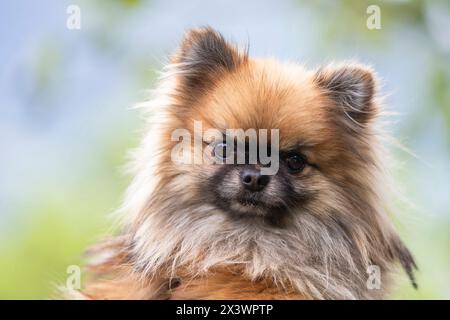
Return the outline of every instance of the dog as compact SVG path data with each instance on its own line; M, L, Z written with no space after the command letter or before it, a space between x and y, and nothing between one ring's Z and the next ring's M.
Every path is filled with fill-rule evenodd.
M188 31L172 57L153 99L142 104L151 124L135 154L132 166L134 177L121 210L121 233L94 245L88 252L92 260L88 267L89 279L77 296L89 299L381 299L390 291L397 266L402 265L415 287L414 271L417 267L411 254L399 237L388 216L385 192L388 188L384 153L376 125L381 113L375 72L369 67L352 62L334 63L310 71L298 64L281 63L275 60L251 58L246 50L239 49L213 29L206 27ZM263 174L262 170L268 166L257 157L252 164L245 155L242 163L219 163L209 158L217 158L217 150L227 153L237 139L228 139L228 129L277 131L279 139L267 138L271 145L276 145L277 167L274 174ZM201 142L192 144L191 163L174 162L174 149L181 142L174 138L174 132L180 129ZM202 131L213 130L221 134L212 141L194 132L195 123L201 123ZM368 283L370 267L380 274L379 286L373 289ZM249 136L239 142L246 148ZM275 155L270 146L268 154Z

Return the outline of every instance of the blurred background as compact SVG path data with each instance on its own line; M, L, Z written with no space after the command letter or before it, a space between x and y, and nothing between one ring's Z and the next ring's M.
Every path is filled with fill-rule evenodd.
M415 255L420 269L418 276L419 290L413 290L403 273L399 275L399 284L390 299L450 299L450 1L438 1L230 1L116 0L112 1L18 0L0 1L0 298L46 299L51 297L52 284L66 282L68 265L83 264L82 250L101 236L112 231L109 213L118 206L129 179L121 172L129 149L137 146L143 122L138 113L128 108L146 97L167 57L175 48L185 29L208 24L239 44L250 43L250 54L257 56L274 56L281 59L300 62L313 67L331 60L354 59L373 65L382 79L382 93L390 110L399 113L390 119L390 133L412 152L390 146L399 163L394 170L395 181L411 203L399 202L396 223L405 241ZM366 25L368 5L377 4L381 11L381 29L369 30ZM68 5L79 5L81 16L81 29L67 29Z

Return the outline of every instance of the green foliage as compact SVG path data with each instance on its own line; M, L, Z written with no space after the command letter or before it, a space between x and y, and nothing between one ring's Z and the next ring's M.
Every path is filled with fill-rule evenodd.
M44 299L54 296L56 292L56 286L65 285L67 267L71 265L83 266L83 253L89 245L94 243L103 236L114 233L114 220L109 214L119 206L122 194L129 180L121 174L119 169L124 163L125 155L129 149L136 145L136 136L130 127L126 126L120 131L116 131L120 139L111 137L99 151L97 156L100 160L101 171L96 165L90 166L77 180L73 185L62 182L55 186L50 185L36 194L35 198L29 200L28 206L22 212L18 212L21 216L16 225L11 225L12 229L7 232L0 234L0 299Z

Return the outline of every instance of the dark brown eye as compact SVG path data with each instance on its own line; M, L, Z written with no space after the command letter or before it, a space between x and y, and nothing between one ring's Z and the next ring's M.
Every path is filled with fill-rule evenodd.
M286 156L285 160L288 167L291 172L296 173L300 172L304 169L306 165L306 161L305 159L302 155L295 153L291 153Z
M220 161L222 161L226 160L227 156L227 146L226 142L220 142L216 144L213 149L213 156Z

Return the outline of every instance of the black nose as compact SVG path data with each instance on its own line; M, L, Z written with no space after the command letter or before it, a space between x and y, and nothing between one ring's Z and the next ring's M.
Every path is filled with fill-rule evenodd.
M241 182L246 189L252 191L259 191L263 190L265 186L269 183L270 179L270 176L266 175L261 175L260 171L258 169L254 168L246 168L242 170L241 175Z

